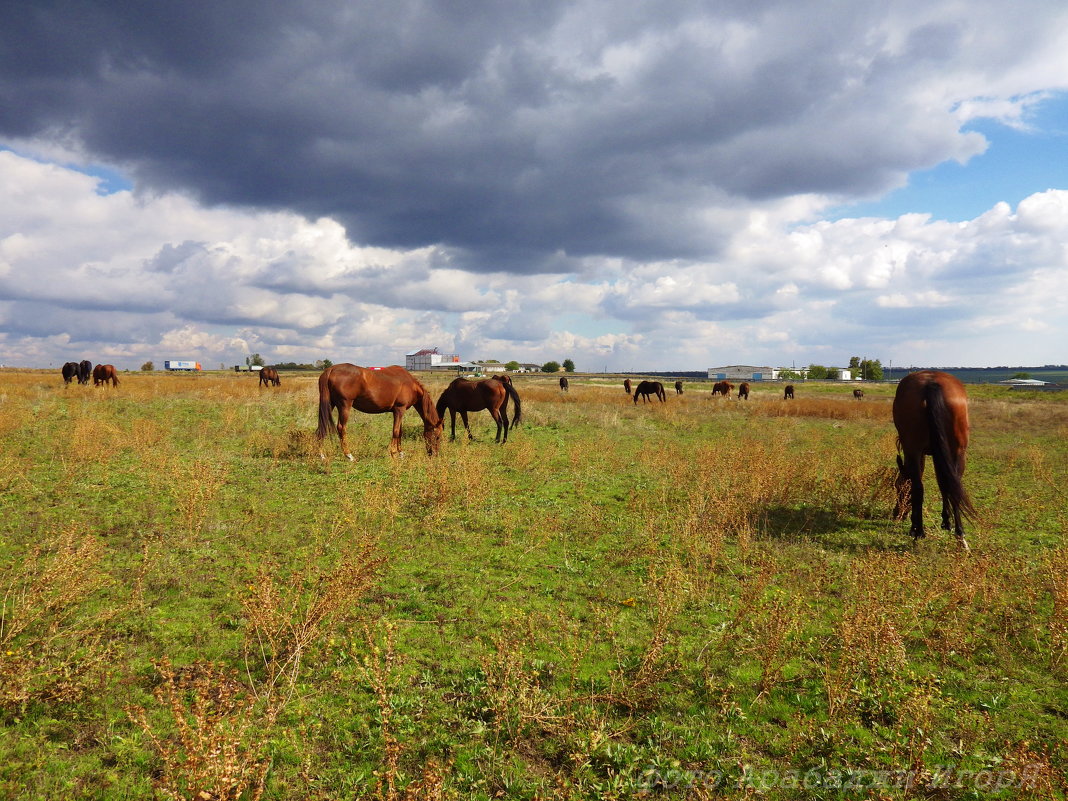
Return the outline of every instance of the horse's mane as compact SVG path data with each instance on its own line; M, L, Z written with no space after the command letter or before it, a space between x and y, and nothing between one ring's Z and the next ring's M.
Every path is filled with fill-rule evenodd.
M435 405L429 391L417 379L415 382L420 393L417 409L423 419L425 428L429 428L436 425L441 421L442 417Z

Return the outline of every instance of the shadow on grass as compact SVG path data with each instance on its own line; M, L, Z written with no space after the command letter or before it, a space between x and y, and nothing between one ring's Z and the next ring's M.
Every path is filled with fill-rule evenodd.
M911 550L914 544L913 539L907 535L907 528L900 528L896 522L882 519L866 520L844 515L835 511L816 507L796 508L779 506L765 509L765 524L759 536L760 539L795 543L799 542L816 543L823 547L846 553L859 552L875 548L888 551L900 552Z

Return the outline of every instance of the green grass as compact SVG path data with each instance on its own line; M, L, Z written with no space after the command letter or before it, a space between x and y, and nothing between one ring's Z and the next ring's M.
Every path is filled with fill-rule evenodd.
M0 795L7 797L233 797L298 798L632 798L710 798L759 792L768 798L1065 797L1068 748L1068 552L1063 488L1068 478L1068 406L1056 396L970 387L973 436L965 482L982 515L967 528L973 552L963 557L928 506L929 537L913 544L904 522L890 520L894 447L888 387L869 387L859 403L847 385L801 385L793 403L780 401L778 386L755 385L751 402L712 400L703 381L664 404L633 405L618 383L575 377L566 396L551 377L516 377L526 423L499 447L488 414L471 417L478 442L446 443L435 460L425 457L414 412L405 419L405 459L388 459L389 419L355 414L347 434L356 461L315 443L315 377L286 375L280 389L259 389L247 375L190 376L124 375L117 391L63 386L51 373L0 373L0 576L8 590L0 639ZM1031 789L994 786L1024 775ZM436 395L445 380L427 377Z

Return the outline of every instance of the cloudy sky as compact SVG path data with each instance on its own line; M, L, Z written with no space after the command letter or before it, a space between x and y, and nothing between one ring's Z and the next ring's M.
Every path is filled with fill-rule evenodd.
M270 362L322 359L384 365L423 345L476 358L540 362L571 357L581 370L698 369L720 364L843 364L854 354L896 365L982 366L1068 363L1068 7L1060 0L721 0L715 2L400 0L162 0L141 4L103 0L6 3L0 34L0 364L46 367L81 357L134 369L147 360L191 358L216 368L258 351Z

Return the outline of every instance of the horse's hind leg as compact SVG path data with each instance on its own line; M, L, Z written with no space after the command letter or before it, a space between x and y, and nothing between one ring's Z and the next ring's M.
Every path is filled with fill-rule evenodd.
M393 410L394 419L392 437L389 449L389 453L393 457L403 456L401 445L401 438L402 428L401 423L404 410L395 408Z
M923 512L924 490L922 481L923 471L923 454L921 453L918 458L911 456L906 458L907 473L911 484L911 526L910 532L915 539L925 537L923 522Z
M348 404L343 403L337 406L338 414L338 421L336 427L341 447L344 454L351 462L354 458L348 448L345 436L345 432L351 408Z

